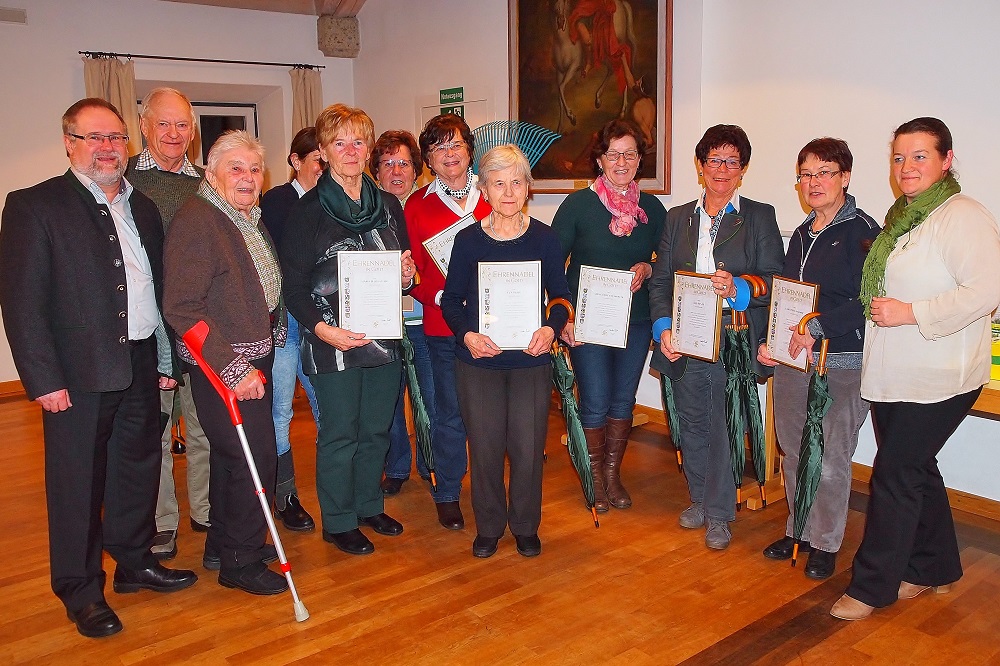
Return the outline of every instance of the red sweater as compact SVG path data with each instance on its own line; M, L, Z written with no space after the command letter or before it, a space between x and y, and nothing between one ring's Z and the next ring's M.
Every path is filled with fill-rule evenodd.
M444 289L445 278L424 247L423 242L455 223L461 218L443 203L438 195L433 193L425 197L429 185L413 193L407 200L405 210L406 224L411 247L411 252L421 280L410 293L424 305L424 330L427 335L438 336L451 336L452 332L444 320L440 306L435 303L435 295ZM476 219L480 220L487 216L492 210L485 198L481 196L473 212Z

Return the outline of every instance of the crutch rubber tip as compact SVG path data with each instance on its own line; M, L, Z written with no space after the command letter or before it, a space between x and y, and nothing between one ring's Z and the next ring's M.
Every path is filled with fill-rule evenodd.
M304 604L300 601L294 603L294 609L295 617L296 621L301 622L305 622L310 616Z

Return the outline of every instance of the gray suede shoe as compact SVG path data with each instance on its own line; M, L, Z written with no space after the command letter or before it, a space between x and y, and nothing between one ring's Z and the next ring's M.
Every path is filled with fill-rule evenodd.
M695 529L701 527L705 522L705 516L702 503L692 503L689 507L682 512L679 517L679 523L681 527L689 529Z
M730 545L731 534L726 521L712 519L708 519L708 528L706 532L705 542L707 547L720 550L726 549Z

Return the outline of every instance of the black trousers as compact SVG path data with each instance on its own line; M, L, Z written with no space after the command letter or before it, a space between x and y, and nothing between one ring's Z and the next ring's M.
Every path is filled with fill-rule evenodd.
M76 612L88 604L104 600L105 575L102 566L102 549L107 551L122 568L150 568L156 562L149 550L154 532L154 518L159 477L159 396L155 341L153 337L130 346L133 381L129 387L120 391L93 393L69 390L72 407L59 413L42 412L45 449L45 476L52 589L69 610Z
M219 554L222 568L230 570L243 567L260 561L259 551L265 542L267 526L238 435L224 402L199 367L190 367L192 393L202 427L210 442L209 518L210 526L205 550ZM271 373L273 353L252 363L264 373L266 380L264 398L239 401L244 430L269 506L273 500L277 454L272 408Z
M873 607L884 607L896 602L900 581L931 586L949 584L962 577L962 568L951 510L944 483L937 465L936 456L970 410L982 390L978 389L937 403L923 404L900 402L871 404L878 444L871 480L871 492L863 540L853 561L853 577L847 593L854 598Z
M484 369L456 360L457 387L462 416L468 434L472 501L478 534L485 537L502 537L508 525L513 535L528 536L537 533L541 518L541 500L543 459L552 387L550 365L519 369ZM510 460L509 497L504 482L505 457Z

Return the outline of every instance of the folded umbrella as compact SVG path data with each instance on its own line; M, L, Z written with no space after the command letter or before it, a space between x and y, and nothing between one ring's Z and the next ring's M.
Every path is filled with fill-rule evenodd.
M567 450L574 468L578 474L586 503L592 514L595 527L600 527L595 506L595 496L588 452L577 400L574 392L575 376L570 368L567 358L568 351L557 335L554 339L551 350L552 372L553 383L560 396L563 414L566 422L567 434ZM570 319L573 319L573 307L566 299L558 298L548 302L546 315L554 305L563 305L570 312Z
M823 338L820 348L819 358L809 382L806 414L796 474L796 487L794 499L793 543L792 566L796 564L799 547L818 488L822 474L822 460L824 448L823 420L832 405L833 400L830 394L826 366L828 340ZM820 315L816 311L804 316L798 326L799 334L805 334L807 321Z
M742 405L744 412L744 421L749 441L755 476L757 480L763 507L767 504L765 487L767 467L766 462L766 441L756 374L754 370L754 362L756 346L755 341L750 340L749 328L745 313L741 313L742 325L738 337L740 347ZM767 294L767 283L758 275L743 275L751 287L751 297L757 298Z
M429 475L432 490L437 491L435 467L430 420L419 384L414 358L414 349L406 333L406 326L403 326L402 348L406 382L409 390L409 397L414 423L417 445L424 459Z
M683 462L681 438L680 420L678 414L673 390L672 381L669 377L661 373L660 377L661 391L669 428L671 440L675 449L678 471L683 473Z

